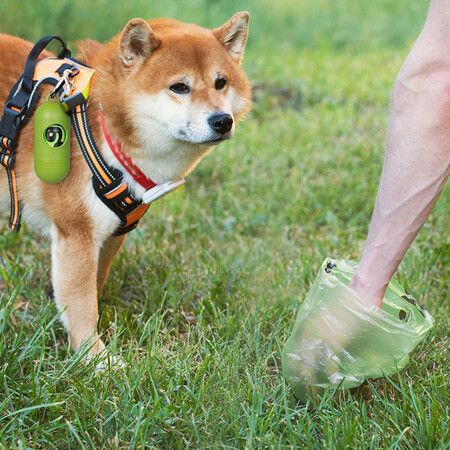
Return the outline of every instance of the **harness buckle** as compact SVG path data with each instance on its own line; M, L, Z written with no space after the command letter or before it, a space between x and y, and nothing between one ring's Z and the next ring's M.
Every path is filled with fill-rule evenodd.
M23 110L17 110L13 109L7 105L5 105L3 115L0 122L0 136L3 136L11 140L16 140L17 137L20 131L20 125L22 120Z

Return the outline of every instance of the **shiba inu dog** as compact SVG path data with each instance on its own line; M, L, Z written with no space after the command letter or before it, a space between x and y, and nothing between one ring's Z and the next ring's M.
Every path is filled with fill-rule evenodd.
M180 179L190 173L213 146L234 135L236 123L248 112L251 103L249 83L240 65L247 40L249 13L239 12L223 25L212 30L170 19L145 20L137 18L130 21L120 34L104 45L92 40L81 41L78 45L78 60L96 70L89 99L88 115L92 133L105 161L122 171L130 189L136 198L141 198L145 191L123 168L107 144L99 119L102 113L109 133L119 141L124 151L147 177L158 184ZM54 296L73 349L77 350L84 342L91 342L90 356L102 351L104 346L96 331L98 314L97 297L106 280L112 260L126 236L112 236L118 225L118 217L100 201L93 189L89 170L75 138L71 139L71 167L69 175L58 184L46 184L37 177L33 168L33 121L29 120L22 130L16 152L15 171L25 222L51 237L52 277ZM0 34L0 107L3 108L9 91L22 72L31 44L19 38ZM9 202L7 178L4 170L0 167L0 203L3 211L8 209Z

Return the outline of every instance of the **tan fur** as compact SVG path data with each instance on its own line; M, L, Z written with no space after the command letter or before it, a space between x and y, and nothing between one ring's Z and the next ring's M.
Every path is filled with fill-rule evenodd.
M245 43L248 18L248 13L239 13L222 27L213 31L169 19L152 20L132 19L121 33L105 45L91 40L80 41L78 58L96 70L90 97L88 114L94 137L100 148L104 142L98 119L101 106L105 114L107 125L113 135L119 139L124 148L146 174L159 183L187 175L208 151L210 145L173 140L158 123L158 117L151 117L152 124L164 133L158 140L149 142L146 136L146 121L134 111L136 103L144 110L150 101L160 101L158 95L172 103L169 109L186 103L186 98L179 97L169 90L169 85L186 76L193 84L188 105L193 110L219 111L229 103L236 122L250 109L250 86L239 64L243 53L236 53ZM92 339L91 355L105 348L96 332L97 312L97 292L101 290L106 280L113 257L122 245L125 237L110 237L118 224L117 217L96 198L91 185L91 175L76 142L75 136L71 133L71 171L65 180L55 185L45 184L36 177L33 166L33 123L31 119L22 130L17 150L16 169L20 197L24 205L24 220L52 237L52 274L56 303L63 313L63 320L69 333L72 347L77 350L83 342ZM0 105L2 109L10 89L21 74L32 44L16 37L0 34L0 62L2 69L0 80ZM5 209L9 201L5 170L0 169L0 205ZM213 77L216 72L228 80L227 86L221 91L215 90ZM144 191L132 179L128 179L130 187L138 198ZM225 40L231 28L236 28L232 51ZM113 164L117 163L103 144L102 149L105 159ZM163 152L156 143L160 141L166 146Z
M111 236L106 239L101 247L100 252L98 264L97 277L97 289L100 294L106 282L113 258L120 249L125 241L126 235L122 235L120 236Z

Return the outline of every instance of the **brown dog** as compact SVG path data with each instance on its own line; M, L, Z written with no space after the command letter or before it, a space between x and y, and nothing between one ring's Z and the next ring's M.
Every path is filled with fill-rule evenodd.
M94 137L106 162L120 168L119 163L106 143L99 121L101 107L109 131L121 144L126 153L146 176L158 184L179 179L190 173L212 146L234 134L235 124L250 108L250 88L246 77L240 66L248 31L248 12L236 14L221 27L211 30L169 19L152 20L132 19L121 33L105 45L89 40L80 42L78 59L96 70L89 100L88 115ZM82 343L92 339L91 356L103 350L104 346L96 331L98 314L97 295L105 283L112 260L126 236L111 236L119 223L115 214L99 200L92 187L91 175L72 132L71 145L71 170L66 179L55 185L45 184L35 174L33 164L33 122L31 119L21 131L15 164L20 198L24 206L24 221L50 236L52 241L52 279L56 303L62 312L62 320L69 333L72 348L76 350ZM0 34L0 106L2 110L9 91L22 72L31 44L19 38ZM5 171L0 168L0 203L4 211L9 207L8 186ZM136 198L142 197L145 190L123 170L125 179Z

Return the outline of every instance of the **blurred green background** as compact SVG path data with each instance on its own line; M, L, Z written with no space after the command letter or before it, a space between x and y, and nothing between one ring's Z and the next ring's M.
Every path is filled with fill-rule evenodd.
M201 24L206 27L214 27L225 21L232 13L246 9L252 14L249 46L251 50L279 51L293 49L318 48L349 49L368 52L371 48L406 47L416 35L423 21L427 7L427 1L421 0L410 1L404 0L284 0L280 1L260 0L247 1L229 0L197 0L169 1L135 0L130 1L104 0L51 1L47 0L24 1L0 0L0 8L2 15L1 30L22 36L33 40L45 34L59 34L70 40L87 37L105 41L119 31L127 20L134 17L172 17Z

